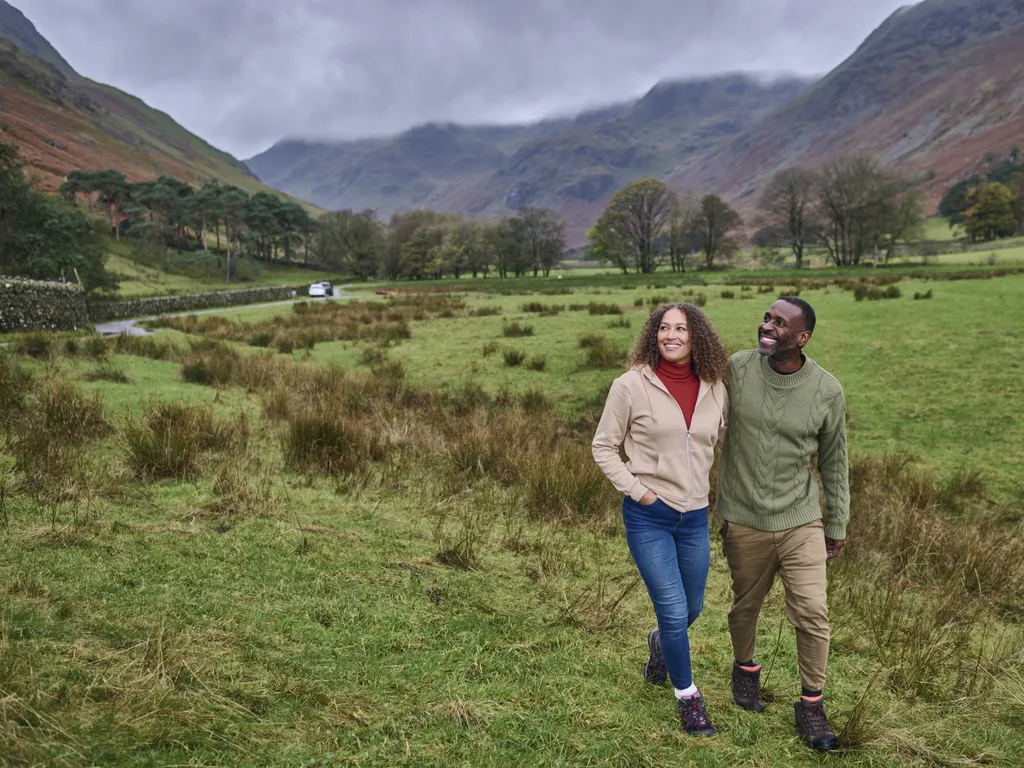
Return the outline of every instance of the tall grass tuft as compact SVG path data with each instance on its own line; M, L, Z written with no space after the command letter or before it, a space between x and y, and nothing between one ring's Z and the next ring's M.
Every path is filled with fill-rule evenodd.
M517 321L503 325L502 332L503 336L508 338L529 337L534 335L534 328L530 325L521 324Z
M25 370L7 355L0 350L0 426L9 422L14 416L22 411L29 394L34 385L34 380L31 374Z
M121 440L126 464L136 477L147 480L169 478L190 479L199 475L201 457L205 451L223 450L232 447L243 447L248 437L248 424L243 411L235 423L224 422L215 418L211 407L206 405L192 406L176 403L155 403L150 405L142 419L129 421L121 429Z
M378 428L339 409L321 408L307 406L287 416L281 440L286 466L299 473L313 473L320 472L332 475L351 473L371 461L383 460L388 454L389 446Z
M526 353L518 349L510 348L503 351L503 355L504 365L507 367L516 367L521 366L526 359Z

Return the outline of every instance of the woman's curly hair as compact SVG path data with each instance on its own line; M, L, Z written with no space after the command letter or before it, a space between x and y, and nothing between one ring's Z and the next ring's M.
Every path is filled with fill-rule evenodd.
M700 380L713 384L724 379L727 363L727 354L718 336L707 317L699 307L691 303L677 303L660 307L652 312L644 326L629 357L630 368L647 365L656 370L661 358L657 341L658 330L665 313L673 308L681 311L686 317L691 346L691 359L694 373Z

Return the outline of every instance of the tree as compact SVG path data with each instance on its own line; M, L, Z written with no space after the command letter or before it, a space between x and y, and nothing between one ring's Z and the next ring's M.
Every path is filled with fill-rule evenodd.
M236 186L228 186L221 189L219 197L219 206L221 215L225 228L225 238L227 242L225 273L225 282L230 283L232 274L231 269L232 246L234 242L236 254L240 249L240 244L245 212L249 199L248 194Z
M545 208L526 206L519 209L517 216L521 224L516 230L522 239L522 246L528 254L527 258L535 276L542 270L546 278L554 266L560 259L565 248L564 225L555 212Z
M133 232L136 228L142 232L150 234L159 244L161 251L161 267L165 272L168 268L168 258L167 237L174 223L174 217L179 204L179 199L175 188L165 183L166 177L161 177L157 181L141 182L130 186L130 196L132 203L127 213L133 218L146 218L133 226Z
M814 228L810 220L813 208L814 195L818 181L816 173L803 168L793 167L778 171L767 186L758 203L759 214L757 224L764 233L779 242L785 242L795 256L797 268L802 268L805 250Z
M106 253L101 221L66 199L52 197L32 187L25 177L15 146L0 143L0 274L38 279L79 279L86 292L111 290L117 287L117 277L105 270Z
M318 221L316 238L316 253L318 261L360 279L365 280L378 274L382 262L385 245L384 227L373 210L357 212L347 209L342 211L325 213Z
M90 205L94 196L98 202L103 204L111 228L115 233L115 239L120 240L120 225L123 214L123 209L128 199L129 186L123 173L109 169L96 171L88 170L74 170L69 172L59 191L61 195L70 200L75 200L79 194L84 195Z
M669 221L667 240L671 269L680 272L685 271L685 261L686 255L699 249L699 240L695 237L696 229L695 223L699 213L699 207L692 198L688 197L677 201L672 210Z
M975 176L970 179L965 179L957 182L950 187L943 196L938 207L938 211L941 216L947 219L948 225L951 229L963 223L964 215L969 206L967 199L972 189L980 183L980 178Z
M619 266L632 261L638 273L650 273L656 269L664 242L664 236L675 202L675 196L662 181L648 178L635 181L616 192L592 231L596 238L591 245L606 259Z
M964 230L970 239L987 241L1002 237L1012 236L1018 230L1020 223L1015 210L1017 199L1012 190L1000 182L992 182L971 191L968 196L969 207L964 216Z
M715 258L732 256L738 244L729 234L743 223L739 214L717 195L710 194L703 197L694 223L707 268L712 270Z
M441 224L433 224L418 227L409 239L402 245L401 258L401 275L413 279L436 278L441 276L440 261L440 252L445 233L445 226Z

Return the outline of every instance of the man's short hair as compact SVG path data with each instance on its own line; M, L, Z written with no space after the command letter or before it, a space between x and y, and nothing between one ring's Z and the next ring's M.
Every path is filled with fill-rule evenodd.
M806 328L809 332L813 333L816 322L816 316L814 311L809 303L797 297L786 296L782 296L779 300L792 304L800 309L804 320Z

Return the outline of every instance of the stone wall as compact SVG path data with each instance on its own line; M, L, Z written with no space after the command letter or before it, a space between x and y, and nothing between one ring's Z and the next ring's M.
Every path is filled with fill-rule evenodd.
M291 299L293 292L299 297L307 296L309 284L295 286L254 287L245 289L186 295L142 298L125 300L90 302L88 309L88 317L91 322L96 323L122 319L148 317L162 314L184 312L210 308L269 302Z
M37 330L69 331L86 327L90 323L84 293L77 284L0 277L0 332L15 332Z

